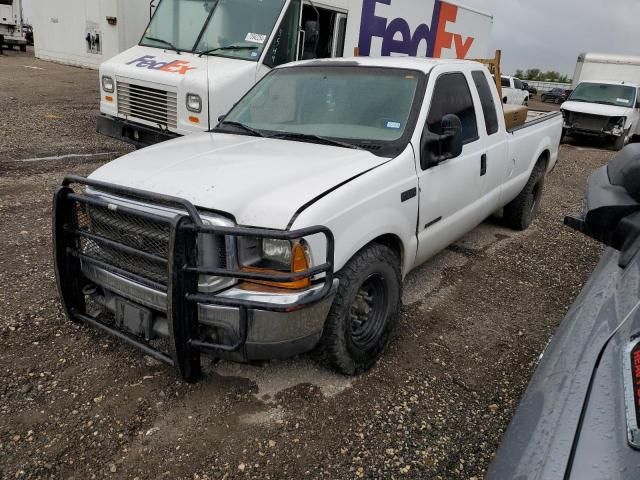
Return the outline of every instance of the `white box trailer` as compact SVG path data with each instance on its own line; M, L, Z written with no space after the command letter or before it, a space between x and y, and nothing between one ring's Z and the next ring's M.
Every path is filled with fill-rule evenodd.
M150 0L35 0L33 11L34 46L36 57L57 62L91 68L97 68L106 60L130 48L138 43L151 17Z
M636 84L640 84L640 56L634 56L610 54L587 53L583 53L578 58L571 89L575 89L579 83L586 81L619 82L627 82Z
M160 0L154 15L139 44L101 65L101 115L98 119L98 132L141 146L188 134L209 130L254 84L276 66L296 60L333 57L402 55L453 58L485 58L489 56L493 16L448 1L436 0L219 0Z
M18 46L22 51L26 51L27 41L22 28L23 21L22 16L22 0L0 0L0 36L2 39L0 46L1 51L3 44L9 47Z

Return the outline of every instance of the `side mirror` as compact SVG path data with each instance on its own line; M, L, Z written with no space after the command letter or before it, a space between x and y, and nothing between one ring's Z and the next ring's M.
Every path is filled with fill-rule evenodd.
M431 133L426 126L421 142L421 165L424 170L436 166L445 161L460 156L463 148L463 141L462 124L460 119L457 115L451 114L447 114L442 118L440 130L442 134Z
M636 109L640 109L640 99L638 99L635 106Z

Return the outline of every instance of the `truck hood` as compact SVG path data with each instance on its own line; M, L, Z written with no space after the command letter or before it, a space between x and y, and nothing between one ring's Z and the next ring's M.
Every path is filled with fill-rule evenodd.
M225 212L232 214L240 225L279 229L286 229L298 209L338 186L390 160L365 151L307 143L220 133L202 133L170 141L134 152L107 164L94 172L89 178L119 185L183 198L198 207Z
M563 104L561 109L567 111L609 117L619 117L628 116L632 110L631 108L582 102L568 101Z

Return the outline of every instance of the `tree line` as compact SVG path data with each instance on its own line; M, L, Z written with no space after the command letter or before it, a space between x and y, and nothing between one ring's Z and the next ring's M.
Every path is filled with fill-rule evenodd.
M553 82L564 83L571 83L572 79L567 75L563 75L556 71L549 71L543 72L539 69L535 69L521 70L516 70L515 77L524 80Z

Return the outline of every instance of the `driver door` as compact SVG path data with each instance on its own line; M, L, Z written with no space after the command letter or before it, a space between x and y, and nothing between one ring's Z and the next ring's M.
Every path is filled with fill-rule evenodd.
M461 72L448 72L440 75L434 74L435 81L430 83L426 98L430 105L425 128L433 133L440 134L440 123L445 115L454 114L461 119L463 134L463 148L460 156L445 161L437 165L423 168L424 162L420 161L421 151L416 152L419 158L417 164L420 192L420 206L418 224L418 262L422 263L483 221L482 199L484 184L481 174L481 166L483 151L478 132L480 123L474 104L468 74Z

